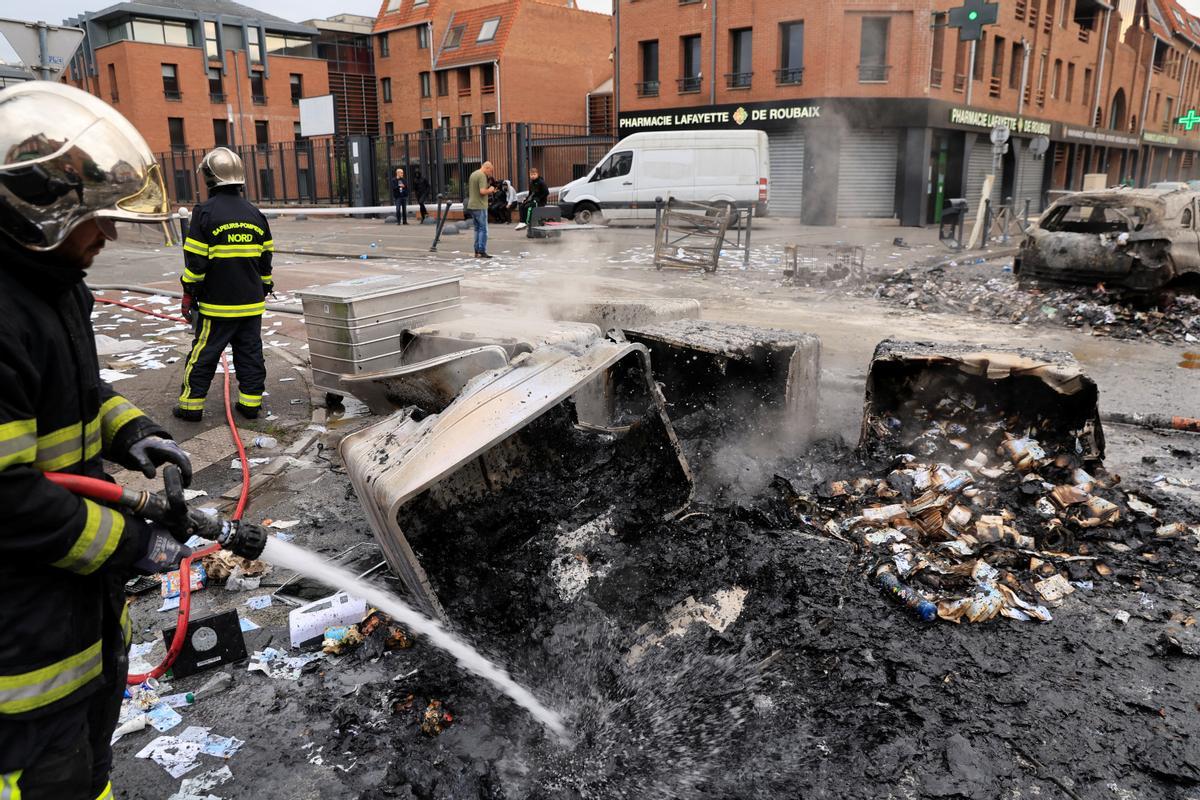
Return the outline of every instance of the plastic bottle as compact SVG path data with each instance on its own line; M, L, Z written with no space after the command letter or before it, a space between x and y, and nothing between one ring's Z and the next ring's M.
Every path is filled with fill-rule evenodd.
M189 703L194 703L205 698L219 693L229 688L232 682L232 677L229 673L221 672L213 676L210 680L194 691L187 693L187 698Z
M877 574L878 583L889 595L896 602L914 611L920 620L927 622L933 622L937 617L937 608L935 604L925 599L915 591L902 583L891 570L885 569Z
M278 447L278 440L270 436L261 435L255 437L252 441L254 447L264 449L272 449Z

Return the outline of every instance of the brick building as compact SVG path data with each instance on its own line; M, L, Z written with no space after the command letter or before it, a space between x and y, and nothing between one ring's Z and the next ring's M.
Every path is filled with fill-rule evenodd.
M67 24L83 28L86 36L68 70L68 81L113 104L138 128L154 151L174 153L181 157L168 159L166 178L176 198L195 197L194 164L182 155L221 145L240 147L295 140L299 132L298 98L329 94L328 66L315 55L314 40L319 31L225 0L149 0L137 3L121 3L68 20ZM272 196L269 186L261 195Z
M612 75L612 33L610 16L576 9L566 0L384 0L374 26L381 115L387 137L439 126L445 129L500 124L511 121L587 125L589 118L589 96Z
M616 15L618 133L679 128L750 127L767 130L771 144L771 211L820 225L847 218L893 218L910 225L935 222L946 199L965 196L974 208L981 200L984 176L993 171L989 131L998 119L1007 122L1013 134L992 196L1039 208L1048 189L1081 187L1084 173L1105 172L1111 184L1128 177L1150 181L1200 175L1192 153L1200 144L1200 128L1184 131L1176 119L1199 101L1200 23L1171 0L1124 0L1119 5L1100 0L1000 0L999 20L975 46L958 41L957 30L946 27L947 13L959 0L864 0L800 5L782 0L618 0ZM1048 138L1048 152L1040 157L1032 146L1041 135Z
M341 14L324 19L306 20L302 24L317 29L316 55L328 64L329 86L335 102L335 122L338 135L352 135L361 134L375 136L379 134L379 110L373 51L372 33L374 18L355 14Z

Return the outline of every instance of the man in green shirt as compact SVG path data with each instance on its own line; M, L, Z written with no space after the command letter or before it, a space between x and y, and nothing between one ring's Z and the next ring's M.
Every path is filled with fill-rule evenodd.
M487 240L487 219L488 197L496 191L489 184L489 180L494 172L494 166L489 160L482 164L480 169L473 172L469 177L466 210L474 223L475 231L475 241L474 254L476 258L493 258L486 252Z

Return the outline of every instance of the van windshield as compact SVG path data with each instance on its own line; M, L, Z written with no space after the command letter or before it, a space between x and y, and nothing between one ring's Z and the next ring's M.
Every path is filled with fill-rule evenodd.
M592 178L595 181L625 176L631 171L633 156L631 151L622 151L611 154L597 169Z

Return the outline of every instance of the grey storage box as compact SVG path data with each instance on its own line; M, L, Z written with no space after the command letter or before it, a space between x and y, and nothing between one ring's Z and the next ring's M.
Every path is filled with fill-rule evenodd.
M402 349L401 334L406 329L456 317L461 314L460 274L422 273L399 276L370 276L297 292L302 301L308 340L314 386L332 394L342 395L341 376L391 369L400 366Z

